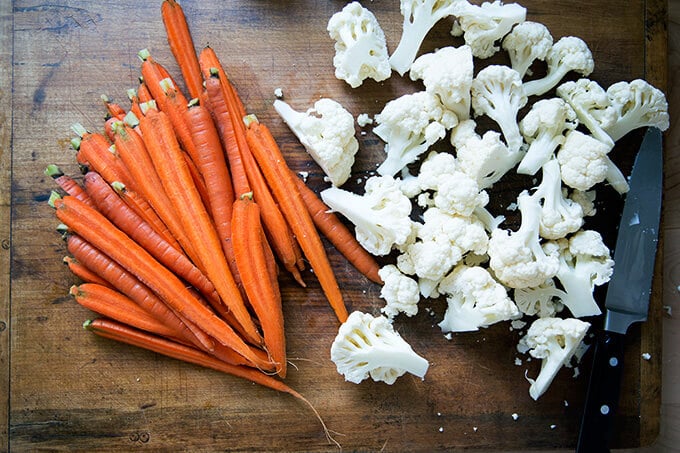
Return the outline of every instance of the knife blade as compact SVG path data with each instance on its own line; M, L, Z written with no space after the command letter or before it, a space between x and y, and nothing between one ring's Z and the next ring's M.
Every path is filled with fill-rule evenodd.
M608 285L605 300L605 312L604 327L597 337L594 349L593 362L576 449L577 453L608 452L611 438L614 418L618 407L623 369L625 335L632 324L645 321L647 317L657 248L662 199L663 174L662 133L658 128L650 127L646 132L634 163L630 178L630 189L626 196L614 251L614 271Z

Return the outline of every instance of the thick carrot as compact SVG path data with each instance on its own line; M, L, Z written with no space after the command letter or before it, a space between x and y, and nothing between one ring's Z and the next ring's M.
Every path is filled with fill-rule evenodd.
M276 276L271 274L271 269L268 262L266 246L263 242L264 236L260 220L260 211L258 206L252 199L251 194L245 194L233 203L233 224L238 226L232 233L235 260L249 301L259 319L266 348L277 367L277 374L284 378L286 374L286 355L283 312L282 313L281 296Z
M237 267L233 264L233 251L231 245L231 219L234 194L231 177L217 129L210 113L207 109L199 104L192 104L185 114L186 120L195 146L196 154L195 164L205 183L208 201L207 205L219 237L225 256L230 264L230 268L238 283Z
M93 283L86 283L79 285L73 285L69 291L77 303L101 315L148 332L151 332L162 336L171 337L175 336L175 331L151 315L145 310L140 307L133 301L121 293L111 288Z
M164 0L161 6L161 14L167 36L167 40L171 51L180 69L188 91L192 98L199 97L202 87L202 81L200 69L193 41L183 9L175 0Z
M235 376L277 391L289 394L308 406L313 412L321 424L325 434L330 441L340 446L331 436L325 424L314 406L302 395L278 379L251 368L231 365L193 348L158 336L149 334L114 321L102 318L87 321L82 325L85 329L105 338L121 342L158 353L175 359Z
M63 257L64 264L66 264L71 272L82 281L88 283L95 283L113 288L110 284L95 273L76 259L70 256Z
M269 129L253 116L249 116L247 123L247 137L252 152L267 179L272 191L314 272L325 294L339 321L344 322L348 315L339 287L318 232L297 188L294 177Z
M204 349L211 350L215 349L215 342L196 326L178 315L135 276L81 237L75 234L70 234L67 238L67 247L69 251L75 258L114 288L132 300L140 307L176 333L174 336L185 339Z
M118 229L100 213L72 197L66 196L53 201L57 218L75 232L136 276L148 286L176 312L193 322L221 343L233 349L258 367L264 369L271 369L272 363L261 360L251 349L234 331L229 325L194 298L192 294L178 277L159 263L143 248Z
M98 174L90 172L85 175L85 185L99 211L115 225L148 251L158 261L194 287L209 300L219 303L219 298L212 283L181 251L179 246L168 241L126 205Z
M51 164L46 167L44 174L51 177L58 185L58 186L68 194L80 199L82 201L87 204L93 205L92 201L81 185L71 177L63 173L58 166Z
M229 308L248 335L248 340L258 345L262 340L246 307L223 252L218 234L194 184L185 162L182 157L180 148L167 115L155 110L149 110L140 123L147 148L168 196L173 200L177 210L181 213L182 225L202 265L202 270L213 283L222 300Z
M364 249L350 230L330 209L301 179L294 175L294 179L301 196L317 228L348 260L356 269L373 282L383 284L378 272L380 267L374 257Z

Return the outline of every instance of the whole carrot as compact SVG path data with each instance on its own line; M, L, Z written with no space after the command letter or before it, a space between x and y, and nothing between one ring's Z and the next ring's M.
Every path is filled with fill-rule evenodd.
M81 185L71 177L63 173L58 166L51 164L46 167L44 174L50 176L58 185L58 186L68 194L78 198L85 203L92 205L92 201Z
M103 215L69 195L53 201L57 217L76 233L116 261L127 270L135 275L177 312L201 327L204 331L226 346L230 347L261 369L271 369L271 363L263 362L234 331L230 326L194 298L192 294L178 277L155 260L149 253L112 224Z
M73 257L67 256L63 258L64 265L66 264L71 272L82 281L88 283L96 283L105 286L112 286L106 281L87 267L81 263Z
M313 270L325 294L339 321L344 322L348 315L339 287L318 232L297 188L294 177L269 129L253 116L249 116L247 122L247 138L252 152L266 177L271 189Z
M286 374L286 356L283 312L281 304L281 296L276 275L272 275L267 256L267 245L263 243L264 235L260 221L260 211L258 206L252 199L252 194L245 194L234 202L233 211L233 224L238 226L234 230L232 235L235 259L248 299L260 322L266 347L277 367L277 374L284 378Z
M181 150L173 132L171 123L163 112L151 110L139 121L145 142L167 194L174 202L176 207L182 214L181 219L184 229L202 264L202 269L214 285L223 302L227 305L248 335L248 339L256 344L261 343L261 338L253 321L247 310L223 252L218 235L210 217L202 202L181 154Z

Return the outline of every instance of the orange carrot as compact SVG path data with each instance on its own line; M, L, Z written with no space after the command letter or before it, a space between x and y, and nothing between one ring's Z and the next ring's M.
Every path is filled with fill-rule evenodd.
M116 262L76 234L69 234L67 238L67 247L70 253L99 277L103 279L111 286L135 302L136 304L176 333L175 337L185 339L204 349L211 350L215 348L214 342L202 331L192 323L184 319L170 308L136 277L121 266Z
M177 210L182 213L181 221L185 231L202 265L202 270L213 283L222 300L229 308L248 335L248 339L256 344L261 343L261 338L253 321L247 310L223 252L219 237L194 185L167 115L155 110L149 110L141 120L140 125L147 148L168 196L173 200Z
M339 446L331 436L325 424L314 406L302 395L278 379L248 367L236 366L217 360L209 355L188 346L126 326L115 321L101 318L87 321L82 325L85 329L105 338L128 344L164 355L175 359L235 376L277 391L289 394L308 406L313 412L321 424L325 434L329 440Z
M252 352L251 348L235 333L231 326L218 317L213 312L197 301L179 278L159 263L144 249L117 228L96 210L89 207L71 196L66 196L53 201L57 218L77 234L117 262L147 285L177 313L182 315L200 327L219 342L233 349L260 369L271 369L272 364L263 360Z
M294 177L269 129L253 116L249 116L247 123L247 138L252 152L267 179L272 191L314 272L325 294L339 321L344 322L348 315L339 287L318 232L297 188Z
M118 104L111 101L106 95L102 95L101 98L104 103L108 113L108 116L122 120L126 113L126 111Z
M172 53L180 69L188 91L192 98L199 97L202 87L202 82L200 69L193 41L183 9L175 0L164 0L161 6L161 14L167 36L167 40Z
M76 124L71 127L79 137L78 141L73 143L77 150L76 159L82 165L88 167L102 175L108 182L119 181L131 187L131 179L127 169L124 164L110 148L111 144L105 136L99 133L89 132L78 124Z
M76 259L73 257L67 256L63 258L63 262L67 265L70 271L83 282L92 283L96 283L105 286L112 287L109 283L100 277L95 273Z
M119 292L105 286L92 283L85 283L78 286L74 285L70 288L70 293L74 298L77 303L99 314L136 328L163 336L173 337L176 332L169 328L146 311L138 306L135 302Z
M279 285L275 275L271 275L271 269L268 264L266 247L263 243L264 236L260 220L260 209L252 199L252 194L245 194L234 202L232 223L238 227L234 228L232 236L235 260L249 301L259 319L266 348L277 367L277 374L284 378L286 374L286 351L285 346L284 323Z
M44 174L51 177L59 186L62 189L68 194L78 198L85 203L92 205L93 202L80 184L69 176L64 174L57 165L51 164L46 167Z
M330 208L298 177L294 176L297 187L304 202L317 228L348 260L358 270L372 282L383 284L378 272L380 267L374 257L359 244L354 235Z

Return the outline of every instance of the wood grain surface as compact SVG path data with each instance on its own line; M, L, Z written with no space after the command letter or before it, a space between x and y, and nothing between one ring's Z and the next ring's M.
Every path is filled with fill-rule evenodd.
M55 228L57 223L46 201L54 183L42 173L45 166L55 162L68 174L79 174L70 145L70 125L77 121L96 131L103 127L102 93L124 103L126 90L136 85L139 72L138 50L145 48L178 75L167 46L159 12L160 2L84 1L43 2L0 2L0 240L0 451L52 450L87 451L139 450L174 451L333 451L310 409L289 397L228 376L91 336L80 327L91 314L72 302L67 289L77 281L60 261L67 251ZM517 333L504 324L446 340L436 325L445 309L442 301L426 302L416 318L396 320L399 331L432 365L424 381L406 375L391 386L367 382L357 385L345 383L327 356L338 326L312 274L307 274L308 289L301 289L285 278L282 282L291 366L287 382L311 400L346 451L363 451L526 450L574 448L591 355L587 354L577 377L565 369L538 403L530 399L525 374L536 375L538 361L515 365ZM386 83L367 83L354 91L332 75L333 47L325 28L328 18L346 3L337 1L250 1L202 2L185 0L184 5L197 46L212 45L243 96L247 109L271 126L294 170L310 172L309 185L318 191L325 186L321 174L273 110L274 90L281 87L285 99L298 109L308 108L319 97L333 97L354 114L379 112L387 100L420 87L395 75ZM605 85L643 76L660 88L666 89L666 2L659 0L628 0L620 2L569 0L548 1L520 1L528 10L527 18L547 24L554 36L580 35L592 48L597 68L591 77ZM660 264L649 322L630 331L616 447L651 445L659 433L661 362L640 360L641 351L661 355L661 268ZM349 308L377 312L382 305L378 286L370 283L330 249L332 261ZM359 136L361 147L350 188L373 170L382 157L381 144L370 132ZM593 223L613 243L621 198L604 188ZM366 5L377 15L393 50L399 38L401 23L397 1L375 0ZM635 133L621 141L611 157L628 172L640 135ZM525 179L514 178L494 188L492 206L508 205ZM451 23L441 22L428 37L424 50L457 42L447 34ZM501 54L490 62L505 62Z

